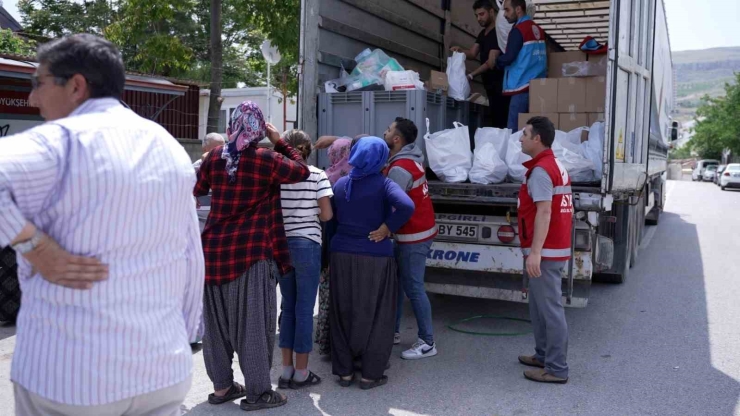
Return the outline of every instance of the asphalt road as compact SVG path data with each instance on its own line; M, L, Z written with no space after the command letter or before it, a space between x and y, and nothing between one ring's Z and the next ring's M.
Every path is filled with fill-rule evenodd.
M289 403L280 408L258 413L266 415L681 415L740 415L740 351L740 302L736 301L740 292L740 191L723 191L709 183L669 182L668 206L658 227L647 227L638 261L625 285L593 284L588 308L566 310L571 339L569 352L570 380L567 385L542 385L525 380L516 355L533 351L532 335L509 337L485 337L452 332L447 324L474 315L489 314L528 318L526 305L435 295L431 297L439 356L414 362L400 360L400 352L415 340L415 322L407 302L402 345L394 348L389 385L369 391L338 387L333 378L328 360L312 355L311 369L325 379L321 385L306 391L288 391ZM237 403L214 406L205 403L211 388L200 353L196 353L194 384L183 406L188 416L242 415ZM0 328L0 400L3 404L0 414L13 414L9 371L14 341L13 328ZM465 327L485 331L508 331L527 330L527 324L486 320ZM276 348L272 380L277 381L280 366L279 352ZM238 380L242 379L235 362L234 370Z

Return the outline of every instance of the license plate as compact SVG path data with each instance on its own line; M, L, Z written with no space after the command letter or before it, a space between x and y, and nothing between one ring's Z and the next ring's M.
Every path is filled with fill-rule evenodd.
M478 226L474 225L448 225L440 224L439 227L439 235L442 236L473 239L477 239L478 235Z
M740 177L740 173L734 173L733 172L732 177Z

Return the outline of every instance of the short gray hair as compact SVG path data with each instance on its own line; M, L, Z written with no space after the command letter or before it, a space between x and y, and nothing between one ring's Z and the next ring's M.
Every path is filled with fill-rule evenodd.
M205 147L211 144L215 144L218 143L218 145L224 144L225 140L221 134L217 133L208 133L204 138L202 142L202 146Z

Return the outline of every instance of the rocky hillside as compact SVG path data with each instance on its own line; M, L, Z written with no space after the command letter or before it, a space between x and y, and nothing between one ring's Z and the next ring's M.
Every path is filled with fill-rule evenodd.
M720 96L724 94L724 83L734 81L734 72L740 72L740 47L731 47L729 48L714 48L702 50L673 52L673 58L677 81L677 108L680 115L678 119L691 120L700 102L700 98L706 94L713 96Z

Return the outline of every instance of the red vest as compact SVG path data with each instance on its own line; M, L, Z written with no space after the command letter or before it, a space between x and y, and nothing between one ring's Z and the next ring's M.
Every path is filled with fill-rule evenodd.
M423 242L434 238L437 234L437 229L434 210L428 190L428 185L423 166L409 159L398 159L390 164L386 169L384 173L387 175L391 168L398 167L404 169L412 175L412 181L411 189L407 192L409 196L415 204L415 209L411 219L398 230L395 234L395 241L400 244L410 244Z
M535 167L543 168L551 178L553 185L553 193L551 218L547 235L542 250L542 260L561 261L571 259L571 242L573 207L572 202L571 183L568 173L555 157L551 149L544 151L531 160L523 164L528 170L525 176L525 180L520 189L518 201L518 221L521 246L525 256L529 255L533 240L537 208L534 202L529 195L526 182Z

